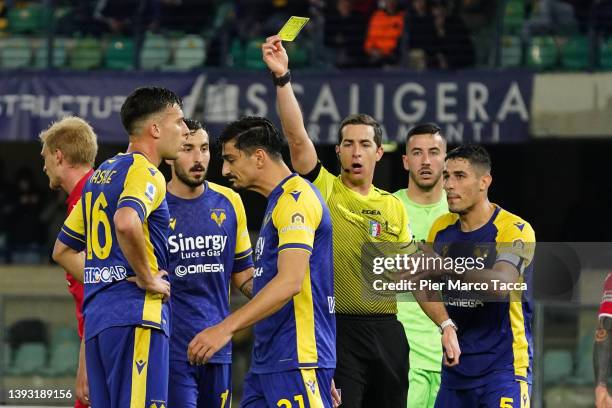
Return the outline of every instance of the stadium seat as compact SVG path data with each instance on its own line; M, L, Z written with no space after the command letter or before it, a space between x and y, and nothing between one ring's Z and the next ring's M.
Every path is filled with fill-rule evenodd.
M310 62L309 55L309 51L310 47L308 43L304 41L300 41L299 43L293 42L286 42L285 46L291 65L297 68L303 67L307 66ZM261 50L260 52L260 60L261 58Z
M235 68L244 68L244 49L239 39L234 39L231 44L229 50L229 56L230 58L229 65Z
M262 59L261 49L261 45L265 40L260 38L249 40L244 49L244 67L250 69L261 70L266 69L266 65Z
M548 384L558 383L567 380L570 376L572 372L572 357L570 352L566 350L552 350L544 352L544 367L543 378L545 383Z
M19 37L9 37L9 38L2 40L0 48L0 63L2 68L7 69L23 68L29 66L32 60L32 44L31 39Z
M521 56L522 52L521 47L521 41L519 37L515 36L503 36L501 42L502 46L501 53L501 67L518 67L521 63Z
M7 11L8 28L10 32L15 34L32 33L38 33L43 31L45 27L44 14L45 16L44 7L39 4L29 4L24 7L20 7L16 6L11 8Z
M594 338L592 333L587 333L581 338L575 353L576 369L574 377L572 377L572 383L580 385L592 384L594 380L593 363L593 342Z
M569 38L562 48L562 64L564 68L575 70L586 69L589 65L589 42L587 38L583 36L575 36Z
M600 45L600 65L602 69L608 70L612 69L612 38L609 38L602 41Z
M13 351L18 350L21 345L27 343L41 343L47 346L48 342L48 333L46 324L40 319L32 318L34 319L26 319L18 320L9 327L8 334L8 341Z
M51 376L70 375L75 373L78 366L78 363L80 347L78 343L70 342L64 342L53 346L51 349L49 365L43 371L44 374Z
M140 63L141 69L147 70L158 69L167 64L170 58L170 45L167 39L160 35L149 34L145 37L140 54Z
M9 372L12 365L12 354L10 345L8 343L4 343L3 346L3 367L0 368L0 373L4 373Z
M67 326L60 326L53 330L51 338L51 347L55 347L57 345L64 343L70 343L75 344L73 343L79 344L80 342L76 328L71 327Z
M87 70L97 68L101 65L103 57L103 51L100 42L94 38L85 38L81 39L77 39L75 42L74 48L71 53L69 67L76 70Z
M129 38L115 38L110 41L106 49L105 58L105 65L107 68L119 70L129 70L134 68L134 57L135 47L133 39Z
M522 0L509 0L506 4L504 11L503 20L503 29L504 33L513 34L518 34L522 27L524 20L524 5Z
M47 61L48 53L47 41L43 38L35 40L34 45L34 62L33 67L37 69L44 69L48 67ZM58 68L65 67L67 62L67 44L68 40L64 38L54 38L53 61L53 67Z
M188 70L203 66L206 59L206 44L202 37L195 35L187 35L178 41L175 51L174 63L171 68L179 70Z
M37 343L31 342L22 344L16 352L13 364L9 369L9 373L13 375L28 375L41 373L46 362L46 346L42 343Z
M558 49L555 40L549 36L544 36L540 37L533 37L528 48L527 57L527 62L529 66L539 69L545 69L553 67L557 64L558 56Z

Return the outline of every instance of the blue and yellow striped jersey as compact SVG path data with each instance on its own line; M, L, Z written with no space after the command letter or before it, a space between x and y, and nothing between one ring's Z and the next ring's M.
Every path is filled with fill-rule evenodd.
M131 325L138 325L162 329L168 336L169 313L168 306L162 303L161 295L148 293L125 279L135 275L118 244L115 232L114 215L119 208L130 207L137 212L143 224L147 255L152 273L168 269L168 255L166 239L168 232L169 215L165 195L165 180L159 170L140 153L128 153L118 155L105 161L93 174L85 186L81 198L61 229L58 239L73 249L86 252L84 276L85 293L83 305L85 320L85 338L89 339L108 327Z
M251 245L248 233L244 207L240 196L231 189L206 181L204 193L194 199L182 199L167 192L167 199L170 215L170 233L168 240L170 259L169 274L172 288L171 307L172 327L171 331L170 360L188 361L186 353L188 345L195 335L204 329L220 322L229 314L229 294L231 273L241 272L253 265ZM214 363L231 363L231 342L215 354L209 362Z
M277 264L279 252L288 249L298 249L310 252L309 267L304 277L301 292L274 314L255 324L255 342L251 368L255 375L304 368L334 368L336 360L335 347L336 330L334 311L333 256L332 247L332 226L329 211L317 190L307 181L293 173L282 181L269 195L267 208L255 250L254 294L258 292L278 274Z
M511 291L508 299L495 302L475 299L465 292L447 289L442 292L449 315L459 326L458 337L461 351L460 362L456 367L442 367L442 380L445 387L459 389L479 387L492 380L491 373L514 375L515 379L531 383L532 355L533 348L531 324L532 318L532 305L528 293L523 291ZM485 268L492 268L496 262L509 262L516 266L520 274L519 282L530 282L533 266L532 262L535 248L535 234L530 224L519 217L497 206L490 220L476 231L462 232L458 215L449 213L441 216L434 223L429 233L428 242L433 242L435 251L443 256L455 258L464 257L483 257Z

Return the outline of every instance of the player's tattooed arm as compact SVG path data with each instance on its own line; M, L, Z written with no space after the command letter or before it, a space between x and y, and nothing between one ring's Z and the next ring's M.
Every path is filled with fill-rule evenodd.
M232 282L247 298L252 299L253 297L253 273L254 271L252 267L240 272L232 274Z
M608 317L601 317L595 335L593 359L596 386L607 387L607 380L612 352L612 339L610 335L612 331L612 318Z
M251 277L241 285L239 289L244 295L250 299L253 297L253 277Z

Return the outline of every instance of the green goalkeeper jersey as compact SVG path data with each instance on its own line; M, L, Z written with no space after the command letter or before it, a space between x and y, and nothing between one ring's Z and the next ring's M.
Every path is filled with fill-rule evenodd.
M410 347L410 367L440 372L442 353L440 337L438 328L421 309L410 292L398 297L398 312L397 316L404 326ZM407 195L407 189L400 189L393 194L399 198L405 207L410 221L410 228L417 241L426 240L429 230L433 223L439 216L448 212L448 207L445 193L441 198L439 202L427 205L418 204L409 199Z

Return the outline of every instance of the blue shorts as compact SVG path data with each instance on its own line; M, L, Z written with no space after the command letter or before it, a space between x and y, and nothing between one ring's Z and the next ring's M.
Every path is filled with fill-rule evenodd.
M163 404L167 406L169 339L161 330L135 326L122 326L105 329L85 343L86 364L90 394L90 402L93 407L118 408L131 407L159 407Z
M168 407L193 408L230 408L232 388L231 369L231 364L217 364L211 363L203 365L192 365L188 362L173 360L170 363L170 376L168 392Z
M332 408L331 385L334 369L303 369L267 374L256 374L249 372L245 378L243 396L240 408L266 408L271 407L290 408L294 407L328 408Z
M444 387L444 383L440 388L435 403L435 408L501 408L530 408L530 399L531 387L528 382L510 379L499 381L492 381L480 387L468 389L451 389Z

